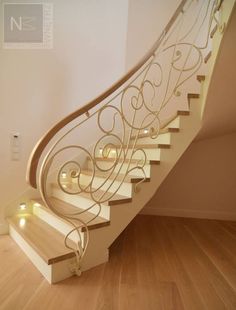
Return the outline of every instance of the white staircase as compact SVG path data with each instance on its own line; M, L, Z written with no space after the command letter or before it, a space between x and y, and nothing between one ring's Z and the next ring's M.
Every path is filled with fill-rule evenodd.
M140 139L144 149L146 144L149 152L147 155L148 161L144 168L148 176L137 192L135 192L135 185L142 179L139 175L139 171L128 177L123 184L121 189L109 200L108 204L104 203L100 216L87 225L90 231L90 242L84 260L83 271L108 260L108 250L110 245L129 223L141 210L150 199L176 162L191 142L197 133L200 126L200 110L199 99L190 99L190 111L189 115L180 115L159 135L157 139L151 139L147 134L143 134ZM10 234L49 282L54 283L64 279L74 274L73 264L74 250L69 251L64 245L64 236L70 232L74 227L47 208L41 199L34 199L32 202L32 214L16 216L9 219L10 230ZM69 196L62 192L56 184L51 184L52 188L52 194L51 201L61 209L71 213L81 211L80 206L91 205L91 198L86 194ZM82 220L87 221L94 216L92 212L87 212L82 215ZM113 158L100 158L101 164L105 167ZM72 242L77 240L76 231L68 237ZM83 172L85 176L91 172L90 169ZM73 186L73 183L64 182L69 186ZM102 177L97 177L96 185ZM86 163L89 169L89 158Z
M88 192L75 193L78 188L78 179L72 175L65 174L59 182L52 181L46 185L43 179L41 186L41 191L44 199L39 198L30 201L31 209L16 214L9 218L10 234L47 280L51 283L55 283L80 272L91 268L99 264L107 262L109 257L109 247L130 222L142 209L154 194L160 185L197 134L201 126L201 120L210 79L216 58L213 53L210 59L210 72L206 80L203 75L195 75L195 83L199 84L200 94L188 94L187 98L189 110L177 111L175 117L162 128L156 138L150 137L150 133L145 129L140 131L130 139L131 144L122 146L123 150L127 150L126 156L117 160L115 156L118 146L114 145L110 147L108 156L104 156L97 151L94 158L86 157L83 168L80 172L79 179L79 186L86 186L93 179L92 186ZM138 154L133 156L132 149L142 149L146 155L146 160L142 169L137 168L142 164ZM214 48L218 51L222 34L216 31L214 26L211 37L216 39L218 45ZM234 1L227 2L230 7L227 14L222 13L224 24L228 21ZM108 179L106 170L115 163L115 167ZM81 252L85 253L79 267L78 265L78 256ZM94 175L94 159L99 168ZM51 193L45 200L46 192ZM82 225L77 229L78 223ZM129 169L133 170L127 174ZM134 143L137 138L138 143ZM68 234L68 238L64 239Z

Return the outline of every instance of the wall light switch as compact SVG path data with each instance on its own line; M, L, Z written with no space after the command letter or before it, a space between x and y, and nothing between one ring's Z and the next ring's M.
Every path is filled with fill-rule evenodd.
M11 159L14 161L18 161L20 160L21 148L21 138L19 133L17 131L16 133L12 133L11 136Z

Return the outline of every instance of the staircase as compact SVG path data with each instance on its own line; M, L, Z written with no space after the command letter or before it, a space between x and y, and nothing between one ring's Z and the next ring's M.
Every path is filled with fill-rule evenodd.
M37 199L31 199L11 216L8 218L10 234L47 280L51 283L55 283L105 262L109 260L109 247L135 216L142 210L201 128L201 122L210 81L220 44L234 5L234 1L201 1L197 2L184 0L179 6L158 40L144 58L119 81L99 97L73 113L54 126L38 143L32 153L29 163L27 174L28 182L40 191ZM97 126L98 137L84 145L77 137L85 135L90 126ZM183 34L181 26L195 11L196 21ZM204 23L207 33L204 43L206 51L197 42L199 33ZM176 106L169 116L165 112L169 106ZM208 73L202 75L201 70L205 70L204 61L208 66ZM188 48L187 52L182 49L185 44ZM212 40L212 50L208 50ZM184 41L190 35L189 42ZM166 67L168 74L163 73Z

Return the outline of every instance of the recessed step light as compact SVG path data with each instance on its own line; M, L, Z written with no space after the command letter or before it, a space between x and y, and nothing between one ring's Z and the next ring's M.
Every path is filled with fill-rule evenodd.
M21 211L22 210L25 210L26 208L26 203L20 203L19 207Z
M24 218L20 218L19 222L19 226L22 227L24 227L26 223L26 219Z

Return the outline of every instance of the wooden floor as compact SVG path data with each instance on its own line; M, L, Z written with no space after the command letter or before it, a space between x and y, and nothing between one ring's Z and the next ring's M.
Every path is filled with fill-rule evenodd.
M127 228L113 245L110 252L110 262L84 273L80 278L74 277L64 281L59 284L50 286L44 279L18 247L8 236L0 237L0 310L6 310L45 310L57 309L64 310L149 310L170 309L201 310L236 309L236 222L224 222L220 221L144 216L138 216Z

